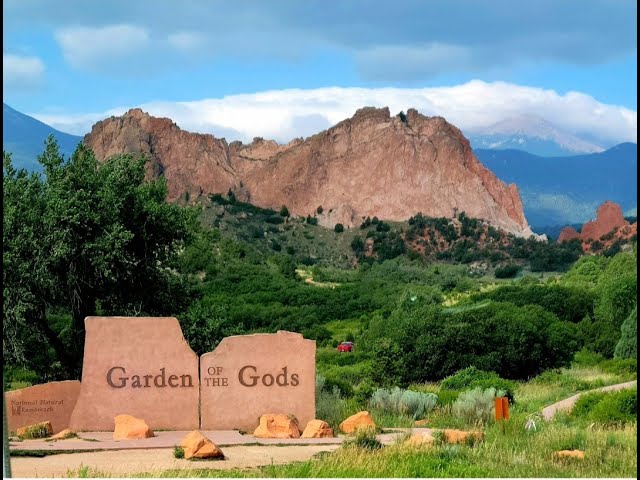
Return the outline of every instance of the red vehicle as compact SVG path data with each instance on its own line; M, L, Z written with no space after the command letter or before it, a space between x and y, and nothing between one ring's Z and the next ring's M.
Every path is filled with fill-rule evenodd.
M352 352L354 349L354 343L352 342L342 342L342 343L338 345L337 350L339 352Z

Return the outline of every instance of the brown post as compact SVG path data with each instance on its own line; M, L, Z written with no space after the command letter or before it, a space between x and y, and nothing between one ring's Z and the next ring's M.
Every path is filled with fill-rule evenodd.
M509 401L508 397L502 397L501 399L502 403L502 408L504 421L509 419Z
M495 399L495 421L499 421L503 419L503 406L502 397L498 397L496 398Z

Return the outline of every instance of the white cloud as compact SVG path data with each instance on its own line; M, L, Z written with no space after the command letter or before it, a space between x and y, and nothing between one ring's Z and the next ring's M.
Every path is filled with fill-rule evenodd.
M126 58L138 53L151 45L149 31L145 28L128 24L120 24L101 27L70 27L57 30L54 36L62 49L65 59L74 67L84 69L93 69L107 65L115 60Z
M392 114L414 107L423 114L442 116L468 134L506 118L526 114L542 117L569 133L586 134L607 144L613 144L625 141L637 142L637 112L620 106L604 104L583 93L571 92L561 95L554 91L499 82L489 83L475 80L458 86L411 89L405 88L348 88L332 87L306 90L300 89L278 90L183 102L160 101L139 105L144 111L156 116L170 117L182 128L190 131L212 133L217 136L225 136L232 132L239 132L226 140L250 140L256 136L275 139L283 143L296 137L311 135L324 125L332 125L353 115L356 110L365 106L388 106ZM120 107L104 113L73 115L33 115L39 119L64 131L80 134L87 133L89 124L110 115L123 113L129 107Z
M39 85L42 80L45 70L44 63L37 57L3 53L3 89L27 89Z

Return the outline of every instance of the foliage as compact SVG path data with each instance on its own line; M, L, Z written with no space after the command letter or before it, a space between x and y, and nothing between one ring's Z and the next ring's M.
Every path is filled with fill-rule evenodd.
M444 309L426 299L407 293L399 301L396 307L388 317L376 316L372 318L361 342L365 345L377 345L378 339L386 338L388 350L387 356L394 367L392 378L400 385L437 380L469 366L498 373L501 377L509 379L522 379L538 374L546 369L558 367L569 363L578 347L576 328L572 323L559 321L556 316L535 305L517 306L507 303L486 303L458 309Z
M185 314L181 315L179 319L184 336L191 347L198 355L213 351L220 341L227 336L236 335L243 333L242 329L231 321L228 315L228 308L224 305L217 304L206 299L198 301L191 305Z
M341 233L344 231L344 227L343 224L339 223L337 223L334 227L334 231L337 233Z
M373 392L370 401L370 406L381 410L388 413L393 413L410 416L415 419L423 418L437 405L438 397L432 393L425 393L401 389L396 387L390 390L386 389L378 389Z
M486 389L492 387L497 390L503 391L505 396L509 398L510 403L514 403L514 396L515 386L514 382L501 378L494 372L482 371L472 366L459 371L454 374L443 379L440 385L443 390L457 390L461 391L478 388Z
M486 423L492 418L494 407L494 398L504 396L504 391L498 391L494 388L483 389L480 387L461 393L453 404L452 409L453 414L462 418L466 421L472 424L479 423Z
M190 237L195 228L195 211L166 202L167 186L164 180L144 181L144 160L121 154L100 165L87 146L80 144L70 160L64 161L52 136L48 138L44 153L37 159L44 169L42 176L13 168L9 155L4 154L3 189L3 251L4 311L3 334L5 363L29 366L33 360L28 356L29 342L38 337L52 350L53 360L62 363L65 376L78 376L84 343L84 318L99 313L166 315L180 310L190 299L184 285L167 270L179 249ZM62 307L71 313L70 322L60 331L54 330L47 317L54 307Z
M279 215L282 217L289 217L289 212L288 208L284 205L283 204L279 211Z
M637 359L637 308L636 306L623 323L621 327L621 337L615 349L614 354L615 358L628 359Z
M331 386L322 375L316 375L316 418L326 421L337 433L340 424L345 419L358 411L358 406L356 402L345 399L336 386Z
M179 459L180 459L184 458L185 453L183 448L180 446L174 446L173 452L174 458Z
M512 278L516 276L520 272L521 268L518 264L508 264L501 267L496 268L494 274L496 278Z
M593 315L593 307L596 297L595 293L591 290L569 285L557 284L508 284L487 292L472 294L471 301L477 302L488 299L498 302L508 302L518 306L533 305L538 305L555 314L559 319L579 323L586 315Z
M581 395L578 399L570 415L579 418L583 418L588 421L604 424L617 424L637 421L637 389L631 390L622 390L614 392L594 392Z
M360 428L355 431L353 438L349 439L343 443L343 448L350 448L354 447L367 450L377 450L382 448L382 443L376 438L376 430L373 428Z
M24 433L19 437L22 439L39 439L48 437L50 435L49 430L47 426L39 423L39 424L32 425L26 428Z

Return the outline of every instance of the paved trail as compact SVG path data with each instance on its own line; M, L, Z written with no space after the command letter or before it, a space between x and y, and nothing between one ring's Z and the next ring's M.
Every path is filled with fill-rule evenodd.
M600 391L614 391L632 388L637 386L637 380L628 382L612 385L580 393L546 407L542 410L543 418L548 421L552 419L558 411L568 411L572 409L578 399L582 394Z

